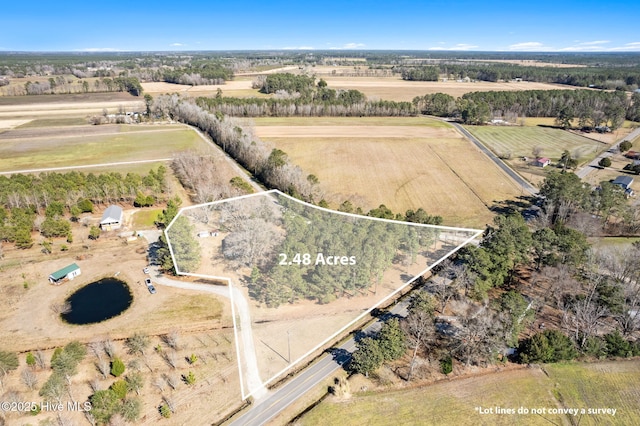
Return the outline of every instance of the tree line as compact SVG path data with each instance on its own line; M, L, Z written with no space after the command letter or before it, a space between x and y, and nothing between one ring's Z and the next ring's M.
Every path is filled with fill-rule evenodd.
M0 175L0 241L15 243L18 248L28 248L33 246L32 231L39 231L44 238L67 237L67 242L72 243L71 225L67 217L76 222L81 214L93 212L95 204L129 203L140 206L153 205L167 190L166 169L163 165L151 171L145 177L131 172L124 176L120 173L112 172L98 175L75 172L61 173L42 173L38 175L13 174L9 177ZM43 249L48 250L46 244Z
M493 82L520 79L524 81L563 84L581 87L590 87L602 89L629 90L635 90L640 84L640 70L639 66L573 67L565 68L537 66L526 66L504 63L453 63L449 61L444 61L432 66L425 66L409 67L405 66L395 67L394 71L399 72L404 80L437 81L440 74L449 78L460 79L469 78L476 80Z
M605 181L596 190L584 185L574 173L550 173L541 187L541 196L545 200L538 216L527 223L517 211L497 216L492 226L487 227L479 246L465 246L454 260L445 261L439 266L437 276L424 283L423 288L415 292L409 306L409 314L397 324L389 324L395 332L375 333L360 340L351 364L352 370L367 374L374 371L383 363L399 359L410 350L411 356L395 363L395 371L409 381L419 365L418 358L439 364L443 374L452 372L452 360L465 365L485 365L503 361L507 348L518 348L512 360L523 363L554 362L582 357L592 358L640 356L640 245L591 247L585 235L595 235L625 220L627 208L622 190ZM543 309L559 319L547 329L543 324L524 339L522 333ZM452 300L456 301L456 320L450 321ZM396 348L390 357L389 345Z
M175 95L163 95L154 100L154 112L158 115L165 116L195 126L208 135L219 146L239 163L267 186L311 202L317 197L317 180L303 174L302 170L291 162L287 155L281 150L269 147L267 143L254 136L253 129L234 117L229 117L219 112L213 113L199 106L192 99L183 99Z
M608 92L592 90L530 90L532 91L474 92L465 94L461 97L455 98L448 94L438 93L415 97L412 103L423 114L458 118L467 124L483 124L493 117L515 118L520 117L556 117L560 126L569 128L576 119L580 128L593 128L604 124L613 129L620 127L625 119L634 120L640 119L640 94L636 93L629 99L624 92Z
M315 77L304 75L296 75L289 73L277 73L260 77L253 85L263 93L275 95L270 98L238 98L218 96L214 97L202 97L197 99L198 105L213 112L219 112L226 115L248 117L271 116L285 117L290 116L408 116L417 115L412 103L381 100L377 101L369 101L363 93L357 90L337 90L329 88L325 80L321 79L316 83Z

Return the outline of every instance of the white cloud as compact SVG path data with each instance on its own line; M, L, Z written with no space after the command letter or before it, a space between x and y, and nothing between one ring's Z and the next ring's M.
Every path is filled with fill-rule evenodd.
M426 50L437 50L456 51L461 51L470 50L478 47L480 46L469 44L461 43L451 47L431 47Z
M360 48L365 47L365 44L361 43L355 43L351 42L353 43L348 43L343 46L344 49L356 49Z
M300 46L298 47L283 47L280 49L285 50L314 50L314 47L310 46Z
M109 47L92 47L90 48L76 49L76 51L91 52L113 52L122 51L122 49L115 48Z
M186 44L180 43L173 43L169 45L172 47L177 47L186 46Z
M615 51L640 51L640 42L629 42L631 43L627 43L624 45L619 47L615 47L608 50Z
M347 43L342 46L337 47L335 46L329 47L330 50L352 50L361 48L365 47L365 44L361 43L357 43L351 42L352 43Z
M607 40L596 40L598 41L582 42L578 42L572 46L566 47L559 49L559 51L598 51L609 50L603 46L611 42Z
M548 50L542 43L538 42L521 42L523 43L518 43L510 45L507 49L514 51L533 51Z

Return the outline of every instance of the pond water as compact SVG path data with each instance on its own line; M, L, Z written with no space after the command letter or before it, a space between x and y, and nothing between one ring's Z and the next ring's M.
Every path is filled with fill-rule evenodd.
M70 303L70 311L60 315L66 323L82 325L97 323L119 315L131 305L133 298L130 288L124 281L112 278L105 278L89 284L81 288L71 295L66 301Z

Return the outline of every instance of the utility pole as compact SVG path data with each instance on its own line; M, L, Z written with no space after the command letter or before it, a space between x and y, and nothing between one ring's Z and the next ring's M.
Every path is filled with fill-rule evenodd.
M288 348L288 362L290 365L291 361L291 356L290 339L290 330L287 330L287 334Z

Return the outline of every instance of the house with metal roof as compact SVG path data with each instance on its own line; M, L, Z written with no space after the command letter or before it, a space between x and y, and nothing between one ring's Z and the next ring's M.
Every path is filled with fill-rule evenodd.
M49 280L51 284L58 285L68 280L72 280L81 274L81 269L76 263L72 263L72 264L65 267L53 273L49 276Z
M123 218L123 211L121 207L116 205L110 205L105 211L100 222L100 228L105 231L113 230L118 229L122 226Z
M611 182L613 185L617 185L626 190L630 189L631 186L634 180L631 176L618 176Z

